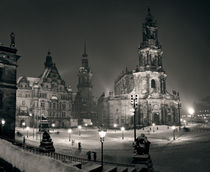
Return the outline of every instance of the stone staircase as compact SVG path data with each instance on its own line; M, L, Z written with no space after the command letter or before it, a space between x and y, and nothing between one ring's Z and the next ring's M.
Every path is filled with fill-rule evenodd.
M85 171L90 172L136 172L143 171L154 172L153 167L153 165L151 159L149 155L145 155L147 156L136 156L134 157L135 165L134 164L132 165L109 163L107 162L103 164L103 168L99 161L97 162L92 162L90 161L85 164L79 166L79 168ZM78 165L77 166L78 168Z
M102 169L102 166L100 164L92 163L88 163L84 165L83 164L81 169L88 172L137 172L137 169L134 167L123 167L111 165L104 164Z

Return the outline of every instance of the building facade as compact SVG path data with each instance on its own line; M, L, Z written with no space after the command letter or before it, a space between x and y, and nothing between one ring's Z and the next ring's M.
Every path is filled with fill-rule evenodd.
M86 52L86 42L84 45L84 53L82 54L81 67L79 68L78 77L78 81L77 88L78 90L75 96L73 107L73 113L74 118L78 119L78 123L81 124L83 124L84 119L90 119L95 125L96 119L96 111L95 109L96 105L94 101L92 92L93 88L92 81L92 77L93 75L89 66L88 60L88 56Z
M72 94L71 89L66 86L65 81L61 77L59 73L55 64L52 59L50 52L48 52L44 66L44 71L41 76L36 78L34 77L28 77L22 76L18 78L17 83L18 90L17 91L17 95L16 118L17 116L16 125L18 126L22 126L22 123L25 122L27 126L38 127L41 120L46 119L48 120L50 127L53 122L56 127L66 128L70 126L70 121L72 113Z
M11 33L10 38L11 36L11 42L10 47L0 45L0 123L0 137L6 139L10 141L14 141L15 137L15 120L16 100L16 78L17 62L20 57L17 53L17 49L15 47L15 37L14 33Z
M136 119L137 125L150 125L153 123L157 124L180 125L180 102L179 93L173 90L173 94L169 93L166 88L166 80L167 76L162 63L163 52L160 43L158 39L158 28L157 23L154 19L149 9L145 21L143 24L143 40L138 49L138 57L139 61L137 67L133 70L130 71L126 68L117 79L114 84L114 93L110 92L108 96L103 95L99 98L98 103L98 107L100 118L100 120L105 126L112 127L114 123L120 126L131 126L133 122L133 114L132 110L133 108L130 102L131 95L138 95L138 102L136 114Z

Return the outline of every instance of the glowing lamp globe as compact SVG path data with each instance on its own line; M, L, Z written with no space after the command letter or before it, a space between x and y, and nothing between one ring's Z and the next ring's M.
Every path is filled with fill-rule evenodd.
M68 133L71 133L72 131L72 129L68 129Z
M102 130L98 132L100 133L99 134L100 138L104 138L106 134L106 131Z
M194 110L193 108L189 108L188 111L189 114L192 115L193 115L195 111Z
M125 127L121 127L121 131L124 131L125 129Z
M5 121L3 118L1 121L2 126L3 125L4 126L6 122Z

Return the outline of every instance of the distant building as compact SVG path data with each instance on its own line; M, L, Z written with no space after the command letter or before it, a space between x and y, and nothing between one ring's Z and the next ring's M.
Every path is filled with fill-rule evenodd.
M88 61L88 56L86 52L86 44L85 42L84 48L84 52L82 55L82 64L80 68L79 67L78 80L77 88L78 90L75 96L73 107L73 114L74 118L78 119L78 123L81 124L83 124L83 119L91 119L94 125L97 121L95 120L97 119L96 115L96 111L95 109L96 105L94 101L92 91L93 87L92 82L92 77L93 75L89 66Z
M15 53L17 53L17 49L15 47L15 37L13 32L10 36L11 38L11 42L10 47L5 47L7 46L0 45L0 137L6 139L10 141L14 141L15 137L15 120L16 100L16 78L17 62L20 57L20 56Z
M201 100L196 102L195 104L194 102L195 113L191 115L188 114L187 116L190 118L187 120L191 120L195 122L209 122L210 120L210 97L208 96Z
M162 61L163 53L160 43L158 39L158 28L157 23L154 19L149 9L145 21L143 24L143 40L138 50L139 63L135 69L130 71L126 68L117 79L114 84L114 93L110 92L108 96L102 95L98 100L98 111L100 118L100 122L109 127L113 127L114 123L120 126L128 126L128 127L133 125L133 112L131 112L133 108L131 105L131 95L138 95L138 101L136 117L136 121L137 125L150 125L153 123L157 124L180 125L180 102L179 93L173 90L173 94L169 93L166 88L166 78L167 76L163 67Z
M72 94L71 89L66 87L65 81L61 77L59 73L55 64L52 59L50 52L48 52L44 66L44 71L41 76L36 78L34 77L28 77L22 76L18 78L17 83L18 90L17 91L17 95L16 118L17 116L16 125L21 127L24 121L28 126L38 127L40 120L47 119L50 126L53 122L55 125L55 127L70 127L70 122L72 110Z

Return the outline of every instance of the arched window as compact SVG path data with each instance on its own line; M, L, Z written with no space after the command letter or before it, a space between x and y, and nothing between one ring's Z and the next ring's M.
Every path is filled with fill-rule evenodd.
M154 89L156 88L156 84L154 79L152 79L151 82L151 88L155 88Z

